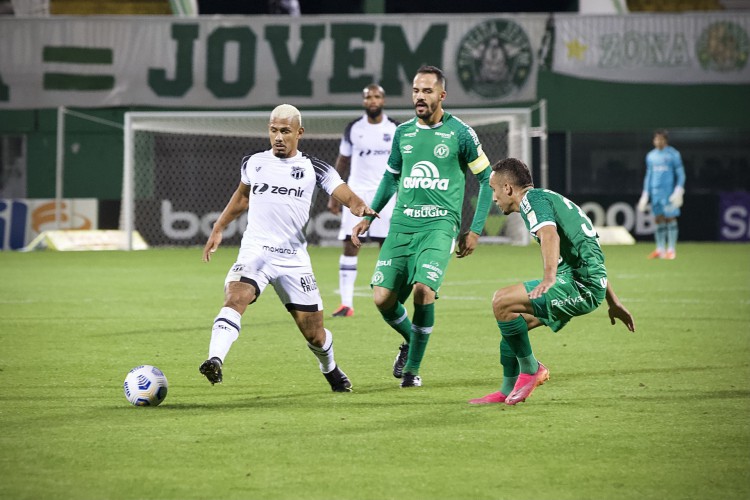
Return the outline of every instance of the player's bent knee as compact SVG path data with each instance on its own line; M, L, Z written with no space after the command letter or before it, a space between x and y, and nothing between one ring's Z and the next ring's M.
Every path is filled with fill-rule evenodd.
M388 289L382 287L375 286L373 289L373 301L376 307L380 310L389 309L394 306L397 296L394 292Z
M512 294L509 288L504 288L496 291L493 296L492 303L493 312L497 320L505 319L508 314L512 312L513 301L512 298Z
M420 304L428 304L434 302L435 298L435 291L427 285L420 283L415 283L413 290L414 298L415 303Z
M241 287L243 288L228 286L225 291L225 297L224 306L237 310L241 315L247 307L255 301L257 297L254 288L250 287Z

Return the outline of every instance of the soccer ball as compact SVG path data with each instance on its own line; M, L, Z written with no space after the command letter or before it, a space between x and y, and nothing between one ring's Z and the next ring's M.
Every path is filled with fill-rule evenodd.
M151 365L144 365L133 368L127 375L123 384L125 396L129 402L136 406L157 406L166 398L168 390L168 382L162 371Z

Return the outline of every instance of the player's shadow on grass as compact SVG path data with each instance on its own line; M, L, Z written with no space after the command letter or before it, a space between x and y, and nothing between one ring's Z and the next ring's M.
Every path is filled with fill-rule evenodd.
M172 411L187 411L201 409L213 410L259 408L257 409L314 407L318 409L330 408L334 405L361 408L365 407L380 408L396 408L406 406L451 406L457 404L465 404L467 400L486 389L487 382L483 380L466 379L438 382L429 386L436 390L441 390L439 394L430 394L430 387L401 389L398 385L398 379L391 383L373 384L359 388L355 387L353 392L349 394L332 393L324 388L274 394L267 394L267 388L263 388L264 393L253 395L251 386L234 387L231 391L216 392L204 395L201 403L195 403L194 392L186 397L190 402L175 401L174 397L162 404L161 409ZM451 392L445 392L445 388L456 388Z
M213 412L231 410L276 410L285 408L299 410L322 411L346 408L355 409L369 408L398 410L417 407L449 409L454 408L498 408L505 409L507 405L485 405L471 406L466 401L472 396L460 391L453 397L443 395L439 398L410 398L398 393L386 400L380 399L376 401L371 399L357 398L357 394L336 394L303 392L297 394L291 393L267 396L260 395L249 398L228 400L219 398L215 401L201 403L173 401L165 402L157 408L144 408L148 411L200 413L204 411ZM672 393L662 391L657 394L644 393L627 395L592 396L588 397L579 395L573 400L553 394L535 398L532 402L535 407L559 407L572 404L576 406L586 405L591 406L602 400L616 400L620 403L650 401L694 401L697 397L694 392L684 391ZM702 399L721 400L750 399L750 390L736 390L714 391L699 396ZM134 411L130 406L118 404L109 407L116 411Z
M197 325L192 324L179 327L171 327L167 328L161 327L155 330L153 326L145 329L137 329L113 332L109 331L91 334L90 337L106 337L111 338L113 334L120 335L148 335L152 336L156 334L160 335L171 334L180 334L204 332L210 335L211 322L208 323ZM265 328L277 325L282 325L288 323L288 321L276 320L278 321L257 321L253 323L253 328Z

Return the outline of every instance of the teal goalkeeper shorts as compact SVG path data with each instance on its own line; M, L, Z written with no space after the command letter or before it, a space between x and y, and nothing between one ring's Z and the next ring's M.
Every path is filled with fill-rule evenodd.
M575 280L572 275L557 275L557 282L542 296L531 300L534 314L540 321L554 332L560 331L569 321L572 317L584 315L594 311L604 300L606 293L606 274L591 277L585 280ZM524 281L525 290L530 293L542 280Z
M455 237L447 231L436 230L417 233L389 233L382 246L371 282L371 286L383 287L398 293L400 297L416 282L423 283L437 292L442 284L448 264L456 245Z

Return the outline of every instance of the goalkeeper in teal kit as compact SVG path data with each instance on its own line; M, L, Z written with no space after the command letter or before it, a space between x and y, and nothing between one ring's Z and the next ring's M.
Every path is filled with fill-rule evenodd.
M639 211L646 212L650 203L656 226L655 235L656 249L647 257L651 259L663 259L672 260L676 258L676 244L678 237L678 225L677 221L683 201L684 189L686 177L680 153L673 147L668 145L668 134L666 130L661 129L654 132L653 141L654 149L649 152L646 157L647 170L645 175L642 194L637 205Z
M493 311L501 334L500 360L503 370L503 380L499 390L468 402L475 404L504 403L511 406L526 400L536 388L549 378L549 370L535 358L529 339L529 330L544 325L556 332L563 328L573 317L591 313L606 299L611 324L620 319L631 332L635 330L633 317L616 296L609 282L597 234L590 220L576 204L559 194L549 190L534 188L530 171L524 163L514 158L507 158L493 165L490 182L494 201L505 215L519 211L528 230L540 244L544 271L542 279L512 285L496 291L492 301Z
M490 207L492 194L489 184L490 164L473 129L441 108L445 96L445 79L441 70L433 66L422 66L414 77L412 95L416 117L400 125L396 130L386 171L372 202L373 209L378 212L394 194L398 193L388 236L382 246L371 282L375 304L385 321L404 338L393 366L393 376L402 379L400 387L417 387L422 385L419 369L435 322L435 301L454 249L460 258L470 255L476 247ZM479 181L478 202L469 232L460 234L466 175L470 171ZM359 245L358 236L367 230L372 218L366 217L352 229L352 243ZM409 319L404 303L413 291L414 315Z

